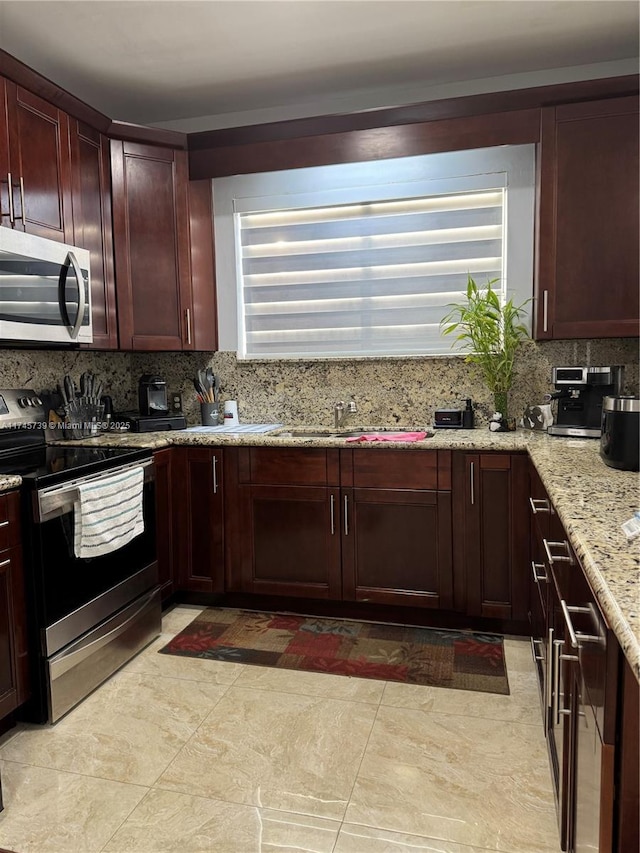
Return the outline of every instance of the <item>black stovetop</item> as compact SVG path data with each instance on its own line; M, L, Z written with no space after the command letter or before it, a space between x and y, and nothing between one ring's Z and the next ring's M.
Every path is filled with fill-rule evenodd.
M79 446L45 445L35 440L29 444L0 448L0 474L13 474L20 475L26 484L36 488L41 488L107 470L122 464L150 458L153 452L148 449L120 448L103 448Z

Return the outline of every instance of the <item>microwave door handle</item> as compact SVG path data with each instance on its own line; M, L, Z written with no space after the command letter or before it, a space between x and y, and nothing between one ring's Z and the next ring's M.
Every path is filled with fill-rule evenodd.
M65 271L60 280L60 302L61 312L63 319L69 327L69 333L72 340L76 340L83 322L86 305L86 301L84 280L80 266L73 252L69 251L63 268ZM74 324L71 323L69 316L64 293L64 289L70 264L73 268L77 282L78 290L78 306L76 318Z

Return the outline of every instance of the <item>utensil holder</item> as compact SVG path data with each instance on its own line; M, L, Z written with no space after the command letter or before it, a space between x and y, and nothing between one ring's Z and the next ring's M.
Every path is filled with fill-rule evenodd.
M75 440L94 436L99 434L104 416L104 405L85 403L78 400L64 406L65 418L64 436L68 439Z
M212 403L204 403L200 404L201 416L201 422L203 426L217 426L219 423L220 412L218 402Z

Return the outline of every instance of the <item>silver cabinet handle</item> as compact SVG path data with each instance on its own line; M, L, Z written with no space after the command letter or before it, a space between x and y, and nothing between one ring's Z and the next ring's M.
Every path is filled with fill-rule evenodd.
M2 568L10 564L11 560L10 558L9 558L0 563L0 568Z
M529 501L533 514L544 513L551 513L551 506L549 501L545 499L535 499L530 496Z
M25 221L26 214L25 207L25 200L24 183L23 178L21 175L19 179L21 202L21 214L22 214L20 218L24 224Z
M560 669L560 649L564 644L564 640L553 640L553 661L552 665L553 671L552 711L552 719L555 725L559 724L559 714L558 710L559 706Z
M554 629L549 627L548 634L547 656L545 678L546 705L549 710L552 706L552 653L554 641Z
M587 606L568 606L565 601L561 599L560 603L571 642L572 648L580 648L580 641L585 642L602 644L606 644L606 637L599 634L588 634L579 631L575 631L571 617L571 613L586 614L591 614L596 621L593 607ZM567 656L566 659L572 659Z
M191 321L190 310L188 307L185 311L186 326L187 332L187 342L190 346L192 342Z
M546 332L548 331L548 290L543 290L543 331Z
M330 525L331 535L335 535L335 497L332 493L330 496Z
M572 648L578 648L578 642L567 605L565 601L561 599L560 603L565 622L569 635L569 637Z
M566 540L560 541L550 541L543 539L543 544L549 564L552 565L556 562L567 562L571 564L574 562L571 553L568 542ZM551 554L551 548L561 548L565 550L566 554Z
M0 522L0 528L3 528L9 525L10 522L7 520Z
M548 576L544 570L545 568L544 563L537 563L533 560L531 564L534 583L539 583L540 581L549 582ZM538 574L538 570L542 569L544 573L542 574Z
M474 475L475 463L471 461L470 466L470 501L471 505L475 505L475 500L474 481L475 477Z
M15 216L13 200L13 191L12 176L9 171L7 175L8 185L8 193L9 215L9 220L12 227L15 223Z
M345 535L349 535L348 507L348 496L344 495L344 531Z
M544 656L536 654L536 644L542 645L542 641L535 639L531 636L530 640L533 659L536 661L540 661L544 660Z
M212 477L213 493L217 494L218 489L217 472L217 459L216 455L213 455L212 460Z

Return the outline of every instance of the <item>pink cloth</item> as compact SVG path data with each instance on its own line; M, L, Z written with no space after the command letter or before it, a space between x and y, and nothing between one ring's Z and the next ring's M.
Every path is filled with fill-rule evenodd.
M372 433L359 436L350 437L345 440L348 442L373 442L377 441L410 442L415 442L423 440L426 436L426 432L412 432L390 433Z

